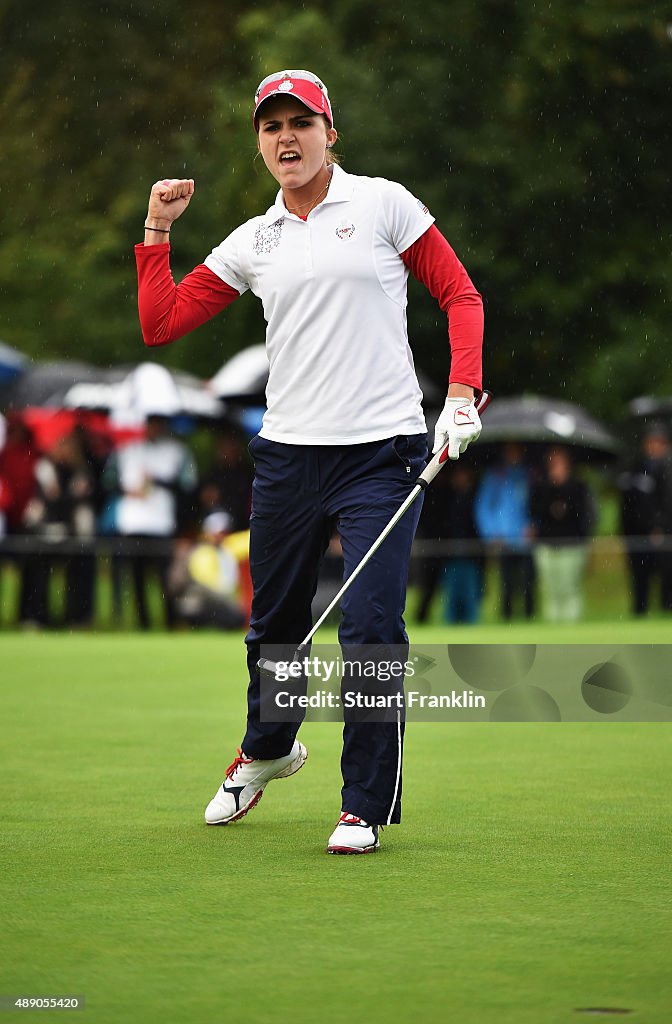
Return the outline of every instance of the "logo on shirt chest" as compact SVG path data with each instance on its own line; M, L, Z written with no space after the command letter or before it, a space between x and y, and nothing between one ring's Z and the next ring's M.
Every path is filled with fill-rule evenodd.
M282 231L284 223L284 217L282 217L270 225L263 224L257 227L254 237L253 247L256 254L270 253L278 246L281 240Z
M355 232L355 226L351 222L343 221L336 229L336 236L341 241L349 241L353 236Z

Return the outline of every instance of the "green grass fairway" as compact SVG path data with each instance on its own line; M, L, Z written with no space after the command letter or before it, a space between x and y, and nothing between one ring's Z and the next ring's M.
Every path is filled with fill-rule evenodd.
M568 1024L610 1018L575 1012L580 1007L630 1008L629 1020L658 1024L670 1021L670 727L665 724L413 724L406 738L404 825L385 830L380 853L366 857L327 857L323 847L340 810L340 728L328 723L307 724L302 733L311 757L297 777L271 783L257 809L236 826L207 828L201 817L240 738L244 712L241 638L212 635L3 635L0 640L2 739L2 995L84 995L88 1004L80 1019L100 1024L239 1022L250 1024L453 1021L457 1024ZM547 628L532 626L413 630L414 640L481 642L668 642L667 622ZM52 1020L55 1012L21 1011L8 1019Z

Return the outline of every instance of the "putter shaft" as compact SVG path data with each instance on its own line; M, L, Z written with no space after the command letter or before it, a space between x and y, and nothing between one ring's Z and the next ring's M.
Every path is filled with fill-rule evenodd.
M441 450L433 457L419 476L416 484L408 496L360 561L296 650L295 655L300 657L317 631L371 558L399 521L419 496L429 485L443 467L448 458L448 442ZM492 397L491 392L483 391L476 405L479 414L484 410L490 402Z

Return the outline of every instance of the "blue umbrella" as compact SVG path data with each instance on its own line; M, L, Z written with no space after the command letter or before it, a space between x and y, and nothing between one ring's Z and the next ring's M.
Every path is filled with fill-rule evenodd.
M0 341L0 387L18 377L27 369L29 361L21 352Z

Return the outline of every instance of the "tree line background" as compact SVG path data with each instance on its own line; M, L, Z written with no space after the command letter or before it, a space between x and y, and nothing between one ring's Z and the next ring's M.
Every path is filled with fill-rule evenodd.
M426 0L421 4L351 0L305 4L161 0L152 4L71 0L68 4L0 2L0 337L38 359L75 357L104 365L145 359L137 318L133 243L140 241L149 188L160 176L194 176L197 194L172 234L172 265L178 280L243 220L267 209L278 189L258 158L250 117L254 89L263 75L288 67L308 67L327 81L341 138L337 147L347 170L399 180L427 204L484 296L486 311L486 382L498 394L532 391L575 399L611 416L638 393L672 393L672 362L668 355L670 296L670 28L660 5L634 0ZM152 358L209 377L233 353L264 338L260 305L248 294L226 313L171 347L152 351ZM443 314L420 285L410 283L409 332L417 364L440 382L450 363Z

